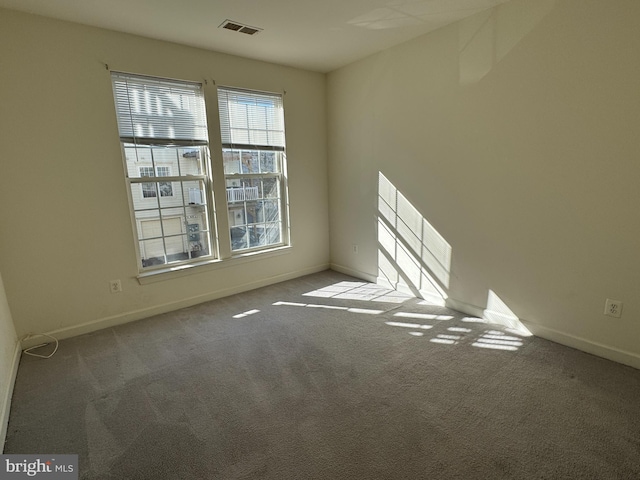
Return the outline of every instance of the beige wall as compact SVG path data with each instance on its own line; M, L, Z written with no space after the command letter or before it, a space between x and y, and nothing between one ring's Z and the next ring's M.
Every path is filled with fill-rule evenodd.
M388 213L379 211L378 184L382 172L386 187L397 188L399 216L408 221L398 231L396 268L408 270L407 278L416 278L415 259L424 273L447 270L436 282L449 298L447 303L476 313L486 308L489 295L497 296L538 334L640 367L640 242L640 135L640 30L637 25L640 3L634 0L514 0L509 3L378 54L329 74L328 81L331 252L334 265L368 278L378 277L380 264L392 261L394 253L380 253L377 222ZM606 297L625 302L621 320L602 315ZM442 265L443 248L450 247L451 265ZM408 258L402 250L414 245L421 251Z
M18 336L31 332L56 332L63 336L133 319L322 268L329 262L329 225L331 229L331 263L365 278L389 277L391 266L399 272L399 284L417 282L420 291L433 293L428 276L448 298L449 304L474 312L486 308L489 299L498 297L538 334L639 366L640 309L638 235L640 231L638 141L640 34L635 25L640 6L635 0L516 0L329 74L326 99L323 75L0 9L0 162L0 265ZM109 75L104 64L116 70L274 91L285 90L293 247L290 253L145 285L139 285ZM624 301L623 318L616 320L602 315L606 297ZM392 215L397 239L394 253L387 250ZM120 278L124 292L110 295L108 281ZM396 212L381 211L391 188ZM210 100L215 96L210 85L205 89Z
M13 382L17 364L16 354L17 338L11 314L5 293L2 277L0 275L0 454L3 450L9 411L11 393L13 389Z
M2 170L0 180L0 264L18 335L33 332L57 332L61 337L167 310L327 267L329 261L325 95L324 75L0 9L0 125ZM216 124L215 89L212 83L269 91L286 91L285 104L288 154L290 210L293 248L285 255L260 259L146 285L138 284L136 259L110 80L105 64L113 70L197 81L208 80L205 92L208 101L210 122ZM121 278L123 293L110 294L108 281ZM218 153L219 141L214 129L211 140L213 155Z

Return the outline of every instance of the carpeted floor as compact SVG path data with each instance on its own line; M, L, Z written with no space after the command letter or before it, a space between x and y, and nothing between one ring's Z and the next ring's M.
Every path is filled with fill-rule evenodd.
M5 453L79 454L81 479L330 479L640 479L640 371L534 337L523 337L472 318L329 271L60 342L59 352L49 360L23 356L16 381Z

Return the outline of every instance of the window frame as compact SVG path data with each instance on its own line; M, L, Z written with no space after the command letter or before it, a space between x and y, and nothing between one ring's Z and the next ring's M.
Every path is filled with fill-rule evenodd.
M288 187L285 123L284 114L284 94L224 86L217 86L218 112L220 119L220 129L222 164L222 168L224 175L225 201L228 229L229 248L232 256L258 253L289 246L290 242ZM245 233L247 248L234 249L232 230L239 227L234 225L231 213L234 204L230 202L228 182L237 181L241 186L246 181L271 179L275 179L279 187L278 207L279 241L262 245L250 246L250 232ZM232 132L234 128L229 113L227 119L223 118L224 111L229 112L229 102L225 111L223 106L224 94L231 94L244 95L248 98L267 98L275 100L278 105L281 123L279 132L282 137L282 141L261 143L253 142L249 143L234 141ZM257 152L258 158L258 165L260 165L260 155L264 152L274 152L279 166L276 172L252 172L244 173L240 167L239 172L227 173L225 169L225 162L224 158L226 152L238 152L240 156L245 152ZM264 220L260 222L254 221L251 225L255 227L261 225L266 232L268 224L277 223ZM249 228L249 223L245 217L244 227ZM264 194L258 201L268 201ZM246 218L247 212L246 206L244 211ZM242 203L246 205L246 197ZM252 127L247 127L247 132Z
M112 86L118 121L121 152L125 176L139 277L151 273L178 269L205 262L216 261L219 257L217 240L212 170L210 154L209 128L205 127L206 139L167 138L148 136L123 135L120 122L118 101L115 84L116 80L122 81L130 78L143 84L146 80L152 84L156 82L187 86L198 91L196 102L200 101L206 118L206 103L204 87L201 83L185 80L179 80L119 72L111 72ZM135 169L140 176L131 176L130 171L132 167L128 162L126 151L133 148L138 155L138 149L151 149L151 165L140 165ZM206 228L199 229L198 234L207 236L200 245L197 255L191 248L189 229L190 220L195 215L199 215ZM141 229L141 223L149 219L137 215L145 211L152 212L157 210L157 216L148 218L157 220L161 232L160 236L146 238ZM163 263L149 264L142 254L148 242L161 239ZM158 149L175 150L178 173L174 174L170 165L158 165L153 157L153 151ZM200 152L200 156L196 155L198 174L180 172L182 157L190 148ZM183 253L188 256L184 259L172 259L168 246L169 241L177 241L179 236L183 244ZM191 203L188 185L194 182L199 184L201 204ZM181 218L181 233L164 233L165 226L173 218ZM139 185L142 202L149 202L149 208L144 205L136 204L133 194L134 185ZM143 185L151 183L155 186L156 196L144 197ZM164 183L171 185L172 195L162 195L160 187ZM142 176L142 168L153 169L154 176ZM167 168L169 175L158 176L159 168ZM162 201L176 201L175 205L162 205ZM205 251L208 244L208 253L204 255L198 252ZM196 206L199 212L190 212ZM178 216L174 213L178 211L182 212Z

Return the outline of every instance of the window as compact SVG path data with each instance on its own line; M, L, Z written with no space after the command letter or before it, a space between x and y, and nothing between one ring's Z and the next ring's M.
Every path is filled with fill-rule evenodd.
M226 88L218 88L218 94L224 169L231 244L232 252L267 248L287 243L286 206L286 163L283 104L281 95Z
M212 224L208 202L211 190L210 168L208 162L208 139L204 98L201 84L112 72L112 80L119 132L130 195L130 202L141 269L153 268L158 265L189 262L196 258L213 256Z
M225 182L214 190L212 182L205 103L202 84L190 82L114 72L111 76L134 230L140 271L162 268L167 264L180 265L215 257L218 250L214 242L215 224L213 200L217 195L220 205L226 201L229 227L228 237L224 236L219 245L223 259L240 253L252 253L288 244L287 183L283 102L282 95L227 88L218 88L222 160Z

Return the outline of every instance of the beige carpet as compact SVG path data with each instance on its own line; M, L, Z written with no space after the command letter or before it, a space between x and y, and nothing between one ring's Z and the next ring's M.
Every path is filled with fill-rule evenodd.
M640 371L534 337L523 337L449 310L429 305L334 272L329 271L61 342L58 353L49 360L23 356L16 381L5 453L80 454L80 478L91 479L576 479L640 479Z

